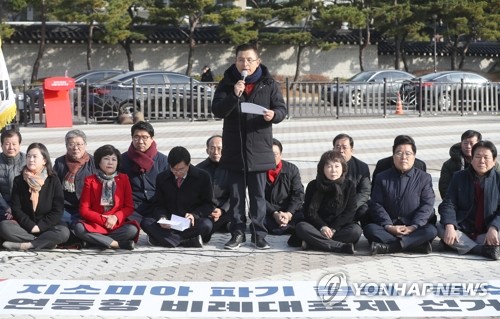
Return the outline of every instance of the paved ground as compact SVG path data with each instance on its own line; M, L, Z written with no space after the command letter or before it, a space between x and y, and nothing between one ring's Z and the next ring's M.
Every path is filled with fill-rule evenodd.
M370 257L368 251L368 243L364 238L356 247L355 256L348 256L302 250L286 246L286 237L268 236L272 249L264 252L256 250L247 242L239 251L225 251L222 246L229 238L229 234L216 234L210 243L202 249L166 249L147 246L145 235L141 234L137 249L133 251L59 250L48 252L10 252L0 251L0 278L14 279L99 280L152 281L156 280L179 281L222 281L226 282L243 281L318 281L323 275L340 271L346 273L350 282L482 282L499 279L500 272L499 263L472 256L461 257L454 254L438 251L438 240L434 242L434 253L424 256L401 254ZM469 128L481 131L484 137L500 146L500 131L499 118L495 116L445 117L430 117L392 116L388 118L321 119L292 119L275 126L274 135L284 143L283 158L293 162L300 167L304 185L314 178L317 162L321 154L332 147L332 138L341 131L350 134L355 140L355 156L368 163L372 171L377 160L390 155L393 138L399 134L409 134L417 141L417 157L426 161L429 173L433 176L434 189L437 195L436 206L440 201L437 186L441 164L448 158L449 146L459 141L461 133ZM206 157L204 142L208 136L221 131L222 121L202 122L176 122L154 123L156 140L161 151L167 154L170 148L181 145L189 149L195 164ZM112 144L122 151L126 151L130 143L130 126L110 125L74 126L87 132L90 152L104 144ZM50 129L39 127L21 127L23 138L23 151L32 141L45 142L53 158L64 154L64 135L68 129Z

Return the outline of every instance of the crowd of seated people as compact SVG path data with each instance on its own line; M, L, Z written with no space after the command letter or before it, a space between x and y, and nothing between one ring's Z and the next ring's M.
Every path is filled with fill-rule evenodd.
M207 157L197 165L192 165L190 152L182 146L173 147L167 156L158 151L152 124L141 121L131 127L131 145L124 154L111 145L102 145L93 154L87 153L87 137L81 130L71 130L65 135L66 153L51 164L49 152L43 143L31 143L25 153L21 152L21 134L13 129L1 132L0 175L0 240L5 250L29 250L67 248L76 242L78 247L94 246L103 249L134 249L142 229L146 234L149 245L171 248L180 246L198 248L210 241L214 232L231 233L232 216L227 172L218 165L224 148L222 135L211 135L206 142ZM368 165L353 156L354 139L345 133L338 134L333 140L333 150L324 151L318 160L316 176L304 189L298 166L282 158L283 144L274 138L272 148L277 166L267 171L265 188L266 216L263 224L270 235L290 236L287 244L305 249L353 255L362 234L369 241L371 255L407 252L422 254L431 254L433 239L440 238L439 247L462 254L473 254L496 260L500 258L500 170L496 161L497 149L492 142L483 140L480 132L469 130L462 134L461 141L450 148L450 158L443 165L439 182L439 191L443 200L436 210L431 175L426 172L426 163L416 157L418 149L413 138L407 135L397 135L392 146L392 155L377 162L371 181Z

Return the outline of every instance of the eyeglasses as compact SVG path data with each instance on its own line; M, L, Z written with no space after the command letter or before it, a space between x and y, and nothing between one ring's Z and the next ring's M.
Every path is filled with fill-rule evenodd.
M414 153L412 152L396 152L394 155L400 158L401 158L405 157L408 158L414 155Z
M239 63L243 63L247 62L247 63L251 64L259 60L260 59L244 58L237 58L237 62Z
M75 147L80 149L81 148L86 144L83 143L71 143L67 144L67 147L71 148L75 148Z
M338 145L334 147L335 149L340 150L346 150L350 149L350 146L342 145Z
M149 136L145 136L147 135L142 136L138 135L134 135L133 137L133 141L137 142L141 141L146 142L152 137Z

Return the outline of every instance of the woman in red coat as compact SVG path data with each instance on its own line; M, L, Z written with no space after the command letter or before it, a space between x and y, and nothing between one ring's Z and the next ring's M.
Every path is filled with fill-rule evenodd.
M97 173L86 177L80 201L80 213L82 220L75 225L75 235L87 243L107 248L133 250L139 234L140 228L136 222L128 220L134 209L131 188L128 176L117 171L121 155L119 151L111 145L103 145L94 152L94 159Z

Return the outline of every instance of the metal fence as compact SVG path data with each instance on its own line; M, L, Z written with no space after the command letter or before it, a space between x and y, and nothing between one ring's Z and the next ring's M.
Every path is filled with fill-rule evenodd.
M289 117L334 117L371 116L378 115L385 116L394 113L399 106L404 113L421 115L432 114L447 114L488 113L497 114L499 110L500 90L500 83L468 83L464 82L458 83L387 82L377 83L327 82L307 83L286 81L286 100L289 113Z
M331 82L292 82L287 79L282 85L282 91L286 104L289 118L316 117L386 116L394 113L399 106L405 114L440 114L499 113L500 93L500 83L437 83L407 82L359 83L335 81ZM120 115L131 116L135 112L142 112L145 119L150 121L173 120L202 120L215 118L211 112L211 105L217 83L191 83L170 84L166 86L142 85L135 83L130 87L117 87L105 86L97 87L88 86L78 87L70 92L71 107L74 113L74 121L82 123L101 122L117 122ZM44 104L43 95L40 88L32 88L25 86L16 88L18 99L19 112L17 120L25 125L44 122L44 108L39 106Z

